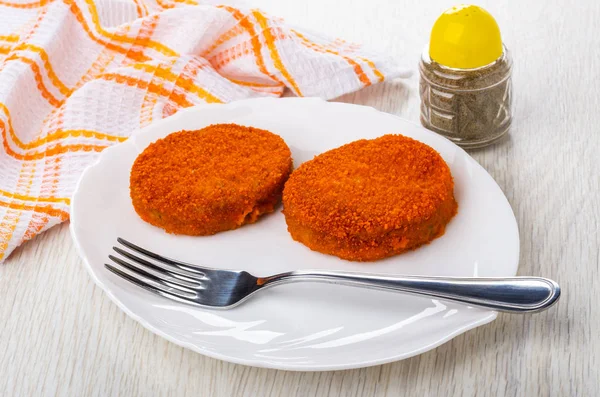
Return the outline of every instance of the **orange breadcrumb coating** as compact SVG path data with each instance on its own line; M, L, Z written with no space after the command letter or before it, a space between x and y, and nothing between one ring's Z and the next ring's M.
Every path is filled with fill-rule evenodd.
M343 259L363 261L376 260L413 249L443 234L446 225L457 212L457 205L453 193L453 180L448 166L436 151L423 143L401 135L386 135L376 139L356 141L324 153L301 165L291 176L285 186L283 194L284 212L289 231L294 239L319 252L335 255Z
M269 131L232 124L217 124L195 131L182 131L174 133L149 145L135 160L130 175L130 192L134 208L142 219L171 233L191 235L207 235L236 228L244 224L255 222L261 214L273 211L281 196L283 186L292 169L291 152L283 140Z

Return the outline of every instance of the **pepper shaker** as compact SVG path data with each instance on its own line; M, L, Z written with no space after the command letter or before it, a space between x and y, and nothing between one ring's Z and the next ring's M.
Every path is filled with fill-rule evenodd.
M511 102L511 76L512 62L509 54L502 42L499 28L493 16L480 7L472 5L461 5L448 9L437 20L432 29L429 46L423 53L419 64L420 78L421 113L420 117L422 125L444 136L463 148L480 148L496 142L508 132L512 121Z

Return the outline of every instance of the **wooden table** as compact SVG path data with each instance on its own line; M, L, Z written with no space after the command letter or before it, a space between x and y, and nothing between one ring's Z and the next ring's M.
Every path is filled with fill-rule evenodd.
M55 228L19 248L0 268L0 396L64 395L309 396L485 395L502 396L598 396L600 374L599 301L600 147L600 36L596 27L600 14L599 2L537 1L505 3L480 1L497 19L514 58L515 123L508 141L472 154L501 185L517 216L521 237L520 275L540 275L558 280L563 288L563 298L553 309L536 315L500 315L495 322L459 336L435 350L401 362L357 370L317 373L268 370L231 364L201 356L156 337L120 311L89 278L75 252L66 224ZM388 52L416 70L416 63L437 14L452 5L450 1L367 0L256 0L255 4L296 24L366 44ZM418 121L418 75L411 79L383 84L343 97L341 101L363 104Z

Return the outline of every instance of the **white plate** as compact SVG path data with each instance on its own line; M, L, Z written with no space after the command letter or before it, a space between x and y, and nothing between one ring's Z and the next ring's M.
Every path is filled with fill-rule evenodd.
M174 302L151 294L115 276L103 267L118 235L167 256L216 268L242 269L260 276L298 269L315 268L406 274L461 276L514 276L517 270L519 251L518 229L511 207L497 184L469 155L449 141L421 127L394 116L366 107L308 99L255 99L224 105L209 105L183 110L140 131L127 141L104 151L96 164L86 170L73 197L71 217L71 232L79 252L93 279L123 311L151 331L177 344L211 357L242 364L292 370L326 370L356 368L399 360L430 350L461 333L495 319L497 313L421 297L324 284L294 284L266 290L244 304L231 310L204 310ZM435 148L449 165L455 180L455 195L459 205L458 214L450 223L444 236L417 250L374 263L354 263L314 252L291 239L280 211L266 216L258 223L208 237L174 236L143 222L135 213L129 197L129 172L134 159L150 143L175 131L199 128L224 121L267 129L282 136L291 149L295 166L322 152L360 138L374 138L383 134L400 133L417 139Z

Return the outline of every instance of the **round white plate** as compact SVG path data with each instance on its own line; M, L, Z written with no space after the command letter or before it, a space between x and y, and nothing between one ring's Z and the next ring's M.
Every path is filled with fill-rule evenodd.
M204 310L158 297L119 278L103 267L118 235L163 255L215 268L242 269L259 276L299 269L313 268L447 276L514 276L517 270L519 251L518 228L511 208L499 187L480 165L453 143L421 127L394 116L366 107L303 98L248 100L224 105L209 105L183 110L140 131L125 142L104 151L97 162L86 170L73 197L71 213L71 232L79 252L93 279L123 311L151 331L177 344L211 357L242 364L291 370L329 370L362 367L399 360L430 350L461 333L495 319L497 313L421 297L333 285L307 283L293 284L266 290L232 310ZM399 133L415 138L435 148L449 165L455 180L455 195L459 205L458 214L450 223L444 236L412 252L373 263L354 263L314 252L290 238L281 211L266 216L255 224L207 237L174 236L142 221L135 213L129 197L129 173L135 158L148 144L173 132L185 129L199 129L212 123L233 123L266 129L280 135L291 148L295 166L322 152L361 138L374 138L384 134Z

